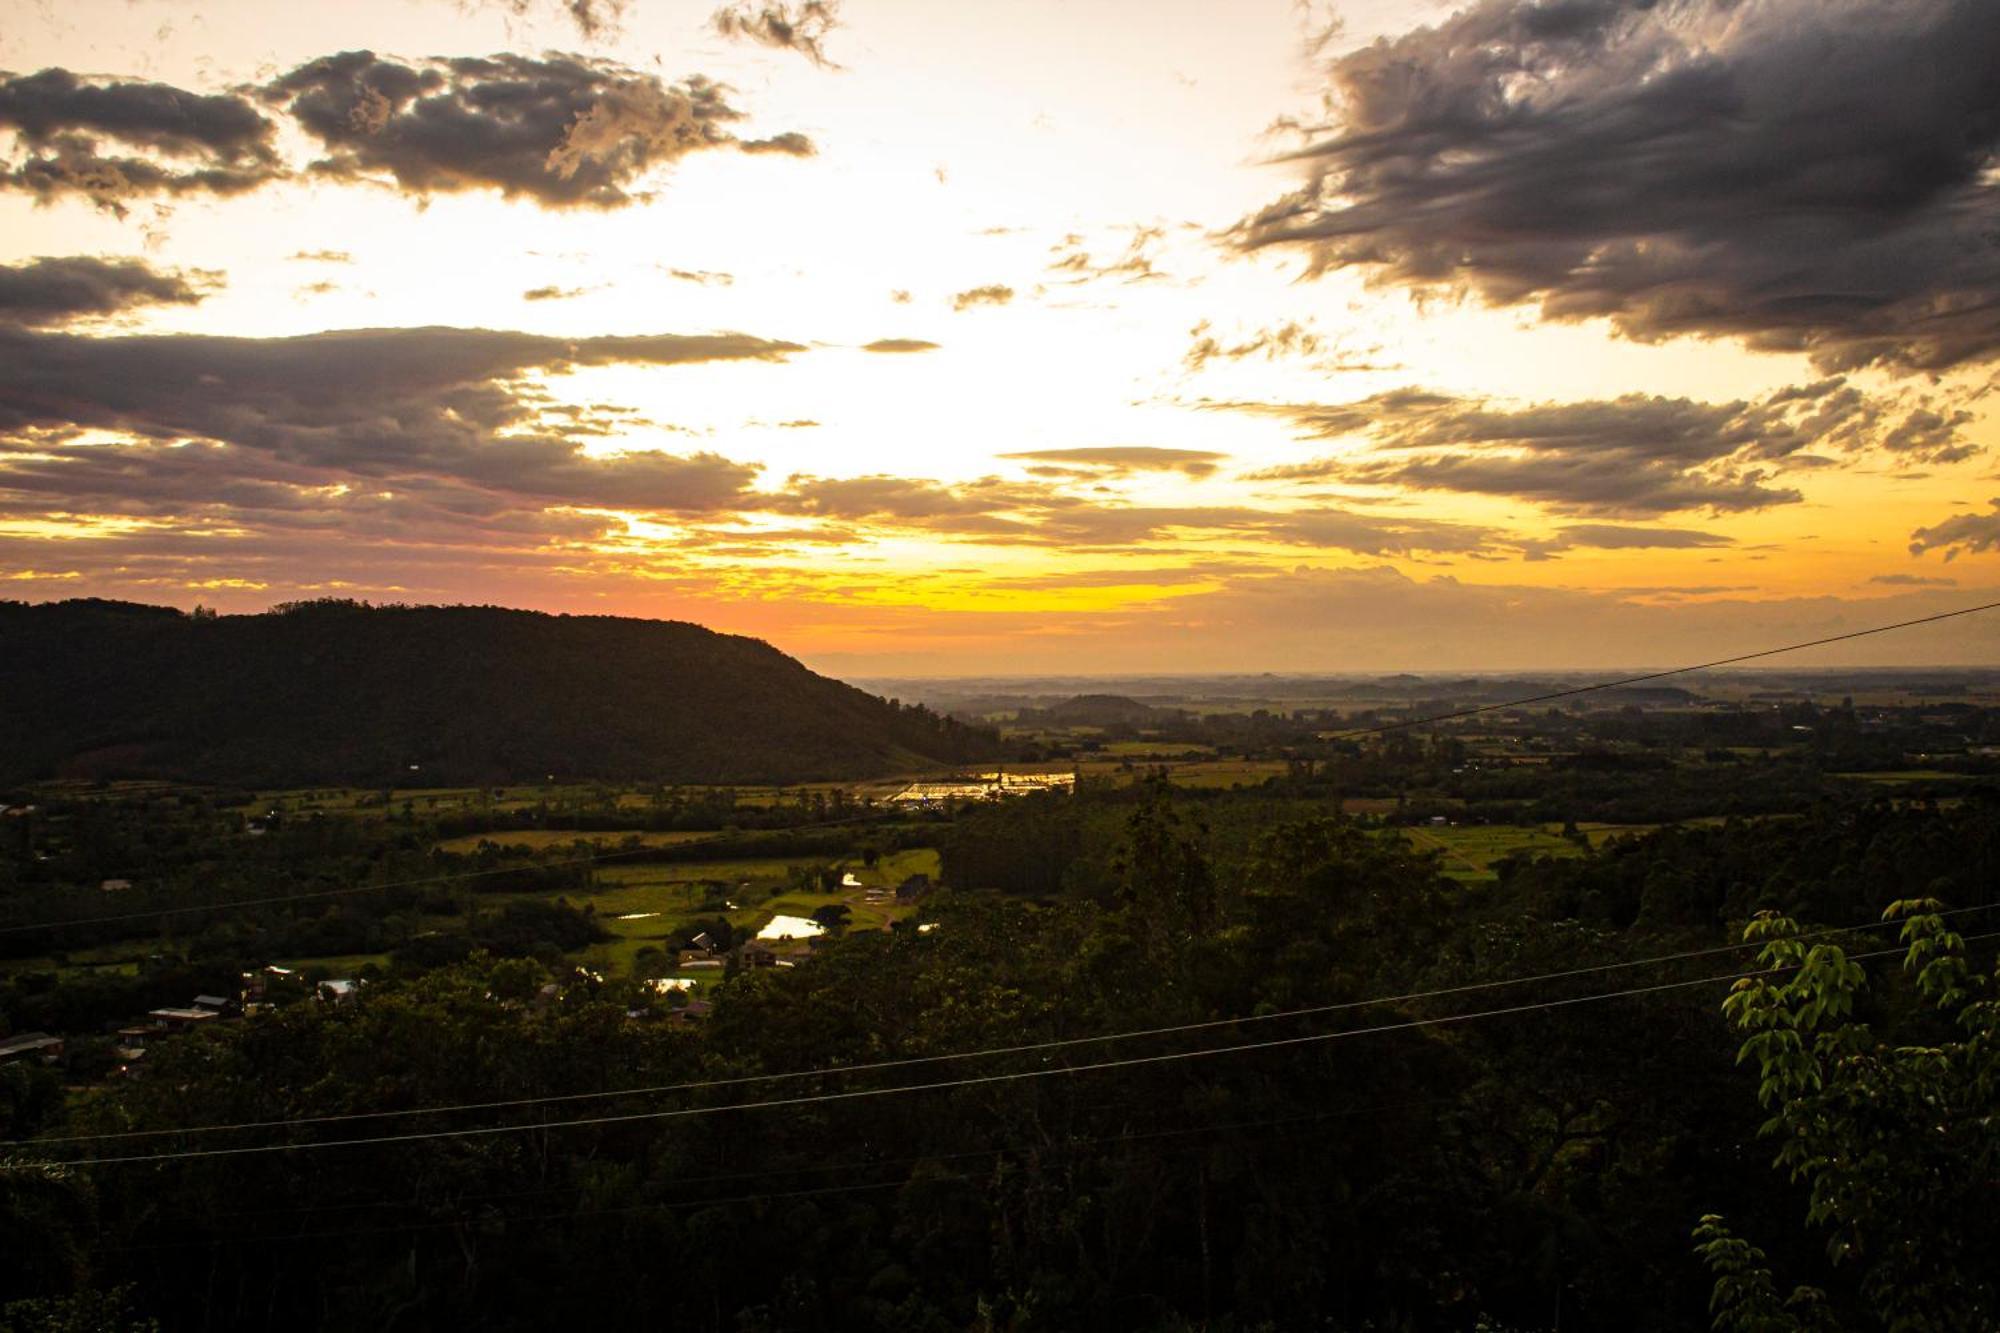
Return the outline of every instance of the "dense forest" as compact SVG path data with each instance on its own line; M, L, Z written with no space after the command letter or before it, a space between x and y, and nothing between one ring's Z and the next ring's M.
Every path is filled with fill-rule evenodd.
M472 913L458 934L416 933L352 1002L290 1001L156 1045L147 1074L65 1097L54 1070L0 1069L8 1170L0 1173L0 1251L9 1257L9 1328L542 1328L579 1323L729 1330L1340 1329L1975 1330L1995 1327L2000 1065L1991 920L2000 904L2000 800L1827 799L1803 813L1641 830L1565 856L1513 856L1490 881L1462 882L1402 833L1286 787L1193 793L1156 780L984 804L868 838L935 841L946 885L891 929L833 930L797 968L736 968L699 1022L638 978L598 976L567 957L593 931L587 869L484 851L482 895L540 884L550 904ZM186 914L163 939L157 995L183 994L270 954L269 933L424 918L470 891L451 884ZM401 875L445 864L407 826L302 823L209 858L327 859ZM0 987L0 1023L52 1026L95 992L32 970ZM26 934L29 948L74 947L143 923Z
M80 600L45 604L0 603L0 782L65 775L172 778L286 785L335 782L381 785L421 773L426 783L514 782L570 775L707 783L848 778L991 757L998 749L994 735L821 677L762 642L678 622L545 614L488 607L372 607L338 600L296 604L262 615L218 616L136 604Z

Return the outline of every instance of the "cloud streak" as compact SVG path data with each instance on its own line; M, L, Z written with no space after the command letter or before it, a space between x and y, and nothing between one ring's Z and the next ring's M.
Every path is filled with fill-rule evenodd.
M76 257L40 257L22 264L0 265L0 325L44 326L115 315L152 305L165 304L193 305L201 302L220 282L219 275L203 272L188 274L154 269L141 260Z
M1414 388L1391 391L1346 404L1224 403L1208 407L1279 417L1306 439L1360 442L1366 449L1255 472L1253 480L1324 481L1512 497L1538 502L1559 513L1650 516L1688 510L1741 513L1799 501L1802 493L1780 481L1785 470L1826 464L1826 449L1843 454L1882 453L1906 461L1959 462L1978 451L1960 435L1971 414L1949 402L1912 393L1870 396L1837 377L1779 390L1760 399L1711 402L1638 394L1609 399L1508 406Z
M687 365L726 360L779 360L804 348L743 335L606 337L565 340L496 331L436 328L349 331L292 338L257 339L181 336L98 338L0 331L0 492L16 497L17 512L172 513L177 505L323 506L349 493L409 497L470 512L499 507L577 506L704 513L736 504L758 469L707 454L683 457L647 450L585 451L586 440L615 440L629 424L615 411L562 411L522 377L607 364ZM116 433L127 443L73 445L67 437L82 430Z

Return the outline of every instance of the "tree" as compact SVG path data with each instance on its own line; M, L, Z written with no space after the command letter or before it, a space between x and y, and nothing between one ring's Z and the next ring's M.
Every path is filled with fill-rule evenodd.
M1791 919L1765 912L1749 923L1744 939L1765 942L1759 963L1769 974L1740 980L1723 1011L1745 1038L1738 1061L1758 1064L1761 1103L1771 1114L1761 1132L1779 1143L1775 1164L1808 1189L1808 1225L1825 1230L1828 1255L1837 1268L1852 1265L1860 1304L1883 1326L1899 1333L1935 1333L1995 1327L2000 1321L2000 1267L1995 1266L1993 1190L2000 1173L2000 1123L1993 1110L2000 1093L2000 1009L1992 981L1969 968L1963 938L1948 927L1936 899L1891 903L1883 919L1903 919L1904 970L1914 978L1917 1000L1909 1025L1923 1041L1891 1044L1853 1017L1867 976L1837 944L1805 945ZM1697 1231L1698 1251L1716 1275L1712 1304L1716 1328L1727 1333L1788 1333L1834 1327L1816 1290L1800 1286L1782 1301L1760 1251L1732 1234L1722 1218L1710 1214Z
M1203 847L1208 831L1198 823L1184 820L1172 799L1170 785L1163 780L1149 781L1144 797L1127 821L1125 850L1118 868L1121 903L1140 912L1156 952L1172 943L1209 934L1216 924L1217 902L1214 876Z

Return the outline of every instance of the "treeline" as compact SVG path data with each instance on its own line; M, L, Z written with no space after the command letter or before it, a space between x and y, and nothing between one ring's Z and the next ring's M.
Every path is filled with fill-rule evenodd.
M2000 1143L1987 1102L2000 1055L1989 958L1972 920L1916 913L1917 967L1814 956L1807 968L1731 983L1820 943L1894 948L1890 929L1790 944L1779 923L1765 962L1749 950L1645 962L1736 942L1750 913L1789 909L1804 927L1875 924L1889 900L1936 895L1952 908L1992 903L2000 805L1825 807L1812 818L1658 831L1569 862L1520 862L1492 886L1458 886L1400 838L1298 800L1202 798L1147 784L1103 798L1033 797L963 813L945 850L953 888L926 901L927 929L838 933L809 963L733 979L701 1023L677 1022L662 996L525 957L404 958L352 1005L300 1004L162 1047L148 1079L39 1116L43 1133L88 1134L485 1104L484 1111L201 1136L204 1147L361 1138L352 1146L0 1173L0 1244L23 1297L118 1291L169 1329L271 1326L534 1329L577 1322L736 1330L1549 1328L1689 1329L1720 1315L1727 1332L1994 1326L1990 1185ZM1797 1185L1768 1164L1792 1140L1804 1146ZM104 1154L173 1152L173 1136L106 1145ZM506 1133L403 1139L407 1133L498 1127Z

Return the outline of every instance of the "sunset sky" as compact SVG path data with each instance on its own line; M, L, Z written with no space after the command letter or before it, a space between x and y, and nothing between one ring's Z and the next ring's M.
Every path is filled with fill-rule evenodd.
M765 638L832 674L1575 667L1677 664L2000 598L2000 7L1987 0L1554 0L1154 3L890 0L770 8L672 0L11 0L0 28L0 598L101 596L239 611L317 595L679 618ZM2000 617L1992 615L1801 661L2000 663Z

